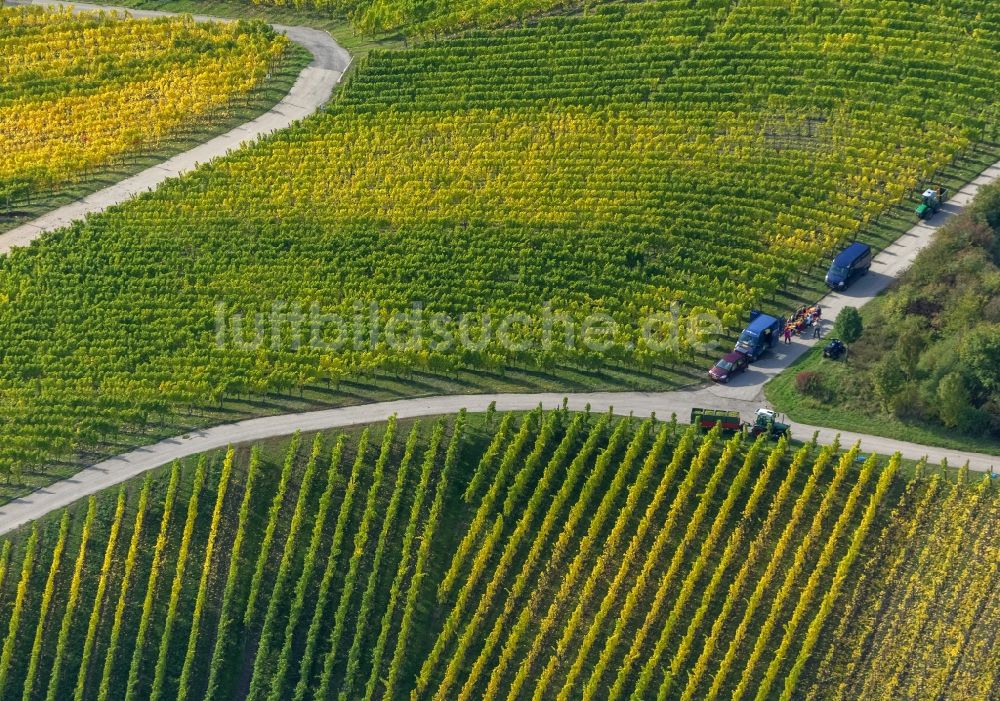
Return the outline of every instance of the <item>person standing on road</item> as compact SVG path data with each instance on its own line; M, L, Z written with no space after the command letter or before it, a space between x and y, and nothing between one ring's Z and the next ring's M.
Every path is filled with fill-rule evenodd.
M792 336L792 331L790 327L786 326L784 332L784 340L786 344L790 344Z
M820 331L820 322L818 318L814 321L813 328L813 339L819 339L821 334Z

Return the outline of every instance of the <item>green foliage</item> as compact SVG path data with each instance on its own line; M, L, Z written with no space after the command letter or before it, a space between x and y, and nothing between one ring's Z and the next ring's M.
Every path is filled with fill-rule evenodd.
M282 468L278 488L274 495L268 514L267 523L257 556L254 572L251 582L243 617L244 626L248 627L253 623L260 596L260 592L264 582L266 566L271 553L271 548L279 523L279 517L290 482L298 451L301 437L297 431L288 446Z
M171 587L165 621L161 635L157 660L150 695L150 701L158 701L165 693L166 678L170 645L177 617L180 600L184 585L184 577L198 513L198 507L207 467L207 458L203 455L197 466L187 508L185 523L178 551L174 577Z
M96 511L96 499L92 496L88 501L88 507L81 533L80 543L71 578L68 598L60 627L56 646L55 657L49 677L46 696L46 701L56 701L59 690L60 678L70 634L74 614L80 598L81 579L87 552L87 548Z
M123 487L119 492L113 523L106 540L106 548L81 656L81 661L74 693L74 701L82 701L86 691L90 657L95 645L100 623L106 587L111 574L111 568L126 505L126 492ZM126 603L131 573L141 538L142 527L148 504L149 481L147 477L140 494L140 503L137 509L131 542L122 578L121 592L115 612L98 693L98 701L104 701L108 694L110 673L113 665Z
M465 0L458 2L451 0L299 0L294 6L350 18L357 31L368 34L379 34L402 32L411 37L427 37L449 34L468 27L487 27L503 25L549 11L575 9L584 3L580 0L508 0L504 2L489 0ZM250 0L255 4L287 5L284 0Z
M181 475L181 466L179 462L175 462L172 467L158 533L153 550L152 561L146 583L140 620L132 653L127 679L125 701L133 701L139 697L145 645L152 621L154 604L158 582L164 562L166 549L169 543L170 531L169 531ZM111 657L106 663L106 675L102 682L103 687L110 674Z
M34 687L41 655L45 628L55 590L55 584L66 543L70 520L68 512L64 512L60 524L58 540L52 552L50 565L42 595L36 629L28 663L27 672L22 691L22 700L30 701Z
M907 380L905 371L901 363L897 351L886 356L872 367L870 371L874 393L883 411L887 413L893 413L898 406L902 390Z
M801 397L815 413L807 420L820 423L826 406L857 417L851 429L871 418L873 427L886 415L901 423L900 432L915 424L919 429L988 439L1000 436L1000 310L1000 267L996 253L1000 235L989 224L991 214L1000 216L1000 185L986 186L964 212L943 227L891 289L865 307L863 333L851 346L849 364L811 361L800 375L822 372L824 392Z
M834 335L847 344L852 344L860 338L863 331L863 322L859 311L853 307L845 307L838 316L835 322L833 330Z
M975 328L964 337L960 353L960 358L962 362L981 388L991 395L1000 397L1000 325L994 324L985 324Z
M188 638L188 642L178 683L177 701L184 701L191 692L193 680L193 672L203 612L208 598L208 582L221 521L223 508L231 477L235 451L231 446L225 456L216 491L216 500L212 515L199 583L192 616L192 623Z
M206 695L206 701L212 701L220 696L226 672L229 652L232 648L233 629L237 623L238 611L238 592L241 560L246 532L255 485L259 476L261 459L259 447L254 447L251 452L243 494L236 526L236 533L230 549L230 561L223 592L217 632L210 663Z
M28 595L29 580L31 576L37 552L39 536L37 526L33 526L25 551L24 558L22 562L21 577L19 581L12 611L7 623L7 630L0 653L0 696L4 693L11 670L16 642L25 605L25 600Z
M0 37L6 59L0 69L0 102L5 130L0 132L0 213L69 183L94 176L94 171L121 167L128 159L147 152L184 134L189 125L223 117L230 107L264 82L287 45L287 39L248 23L196 23L182 17L141 19L110 12L73 12L68 8L0 7Z
M943 378L937 388L938 410L942 423L949 428L956 428L960 426L970 409L970 397L963 374L956 372L951 372Z
M427 698L441 701L506 698L519 691L536 699L594 697L659 699L798 698L816 684L850 677L845 656L888 658L901 676L945 698L988 698L987 665L996 616L983 602L993 580L1000 493L964 476L954 487L941 477L903 487L895 474L899 459L859 461L857 448L775 445L674 430L671 424L555 410L531 420L520 466L508 473L477 537L484 544L462 559L453 600L438 602L437 591L481 503L466 503L462 488L478 468L494 437L482 417L458 416L424 424L350 431L324 451L328 436L297 436L255 448L220 451L158 473L145 483L137 503L124 499L134 486L95 496L84 521L82 504L46 519L33 533L16 533L0 551L0 568L16 551L22 577L3 586L10 652L5 697L21 698L46 667L27 675L33 655L40 663L57 657L64 636L44 635L60 617L71 641L89 636L112 648L142 642L135 690L173 697L175 676L156 675L148 651L168 649L191 698L203 693L195 673L215 668L213 698L241 695L237 679L272 701L327 688L325 698ZM910 656L940 660L939 638L914 636L904 625L898 649L864 630L884 590L897 602L885 612L885 623L898 630L912 613L925 629L938 606L947 614L937 628L956 635L951 675L927 674L906 664ZM259 604L268 611L244 626L240 605L257 567L256 549L266 532L275 493L284 493ZM70 615L74 578L81 593L120 582L118 602L138 615L122 615L97 597L97 619ZM93 699L126 680L123 668L99 681L83 669L80 700ZM199 618L205 636L211 610L228 620L222 645L195 644ZM68 565L68 544L86 533L93 566ZM313 447L282 485L280 472L304 439ZM187 645L175 640L185 628L178 602L194 602ZM902 543L920 558L911 568L894 552ZM139 615L149 591L157 591L151 617ZM119 523L136 523L126 551ZM331 672L329 642L339 629L340 639ZM233 640L262 641L233 655ZM158 514L159 528L142 527L147 513ZM877 650L842 641L878 639ZM155 584L169 565L174 586ZM135 566L134 555L149 552L150 565ZM225 508L242 489L240 509ZM100 551L116 553L101 570ZM942 587L948 572L956 572L954 586ZM919 587L925 576L936 584L925 592ZM893 562L908 576L892 577ZM367 441L380 443L376 458Z
M323 114L2 259L0 273L0 415L0 471L25 470L229 398L284 392L322 381L367 380L373 373L516 367L600 367L609 357L639 368L651 363L691 362L696 356L686 343L667 349L617 343L615 352L541 345L543 329L520 329L513 335L535 348L518 352L493 339L482 350L441 347L394 349L384 343L336 348L293 347L287 327L276 347L241 348L229 323L222 348L216 345L216 302L242 317L245 339L255 314L269 312L276 299L353 320L357 304L379 303L383 317L423 302L426 315L445 313L454 332L461 314L539 314L545 301L579 321L590 311L604 312L621 325L621 337L636 336L643 317L677 306L682 321L708 311L733 327L750 306L764 302L972 144L995 129L994 90L1000 71L997 4L988 0L950 0L930 6L915 27L910 2L804 0L790 6L761 0L654 0L603 5L498 31L476 31L397 52L373 52ZM517 14L529 5L489 4ZM464 13L485 5L447 5Z
M306 467L299 488L294 511L290 519L276 578L267 601L267 607L258 643L249 693L247 697L248 701L259 701L267 696L275 660L271 649L279 633L279 617L286 604L286 591L290 583L297 553L299 533L306 518L313 480L316 473L318 460L323 447L322 434L317 434L314 439Z

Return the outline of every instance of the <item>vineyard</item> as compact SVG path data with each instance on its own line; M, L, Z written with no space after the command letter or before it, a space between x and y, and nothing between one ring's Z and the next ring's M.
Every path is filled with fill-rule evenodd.
M889 691L980 700L997 691L995 651L988 640L996 629L996 546L989 536L1000 520L1000 500L988 484L953 484L939 476L903 482L896 459L863 458L855 448L740 441L656 421L538 410L520 415L464 415L423 423L395 422L335 436L296 436L282 442L193 459L53 515L2 544L0 551L0 609L3 613L0 694L27 699L293 699L332 698L550 699L881 698Z
M292 5L296 8L305 8L338 17L348 17L359 31L378 34L401 31L412 37L427 37L452 33L459 29L475 26L493 26L502 25L548 11L575 9L582 3L578 0L506 0L501 3L494 0L426 0L419 2L402 2L398 0L296 0L290 3L285 0L248 0L252 5L276 5L282 7Z
M807 698L855 699L862 698L945 698L958 699L995 698L1000 691L1000 660L995 637L1000 627L1000 558L995 531L1000 515L1000 500L988 484L956 485L936 476L908 485L888 525L863 558L859 568L862 574L846 589L843 611L832 640L817 652L817 679L824 680L809 691Z
M115 14L25 7L0 9L0 50L6 59L0 65L0 207L23 204L61 186L92 175L95 171L151 149L194 124L217 119L264 82L286 51L287 40L261 24L195 23L191 18L138 20Z
M227 400L352 381L363 387L377 373L570 367L586 370L614 362L639 372L696 358L686 339L665 349L630 343L642 318L676 309L680 326L708 311L734 330L751 306L761 305L972 144L997 139L998 6L987 0L953 0L930 7L903 2L809 0L797 3L659 0L598 6L585 14L549 17L521 28L474 32L402 51L373 53L326 112L118 208L69 228L0 261L0 409L0 471L20 485L22 475ZM606 353L578 346L541 349L538 325L515 325L510 332L523 350L513 350L488 337L470 347L428 343L299 344L288 328L269 340L260 317L276 309L317 309L327 318L355 319L374 304L379 321L419 305L455 335L458 316L537 318L543 302L572 320L597 311L620 325ZM219 307L244 318L218 341ZM370 337L365 319L356 338Z

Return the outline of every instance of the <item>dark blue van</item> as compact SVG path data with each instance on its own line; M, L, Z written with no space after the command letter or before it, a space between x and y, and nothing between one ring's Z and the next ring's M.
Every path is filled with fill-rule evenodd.
M843 290L858 277L866 273L870 268L872 260L871 246L859 242L855 242L839 253L834 259L825 279L827 286L835 290Z
M745 354L751 361L755 361L778 340L779 335L785 326L785 319L765 314L758 310L752 310L750 314L750 323L740 335L733 351Z

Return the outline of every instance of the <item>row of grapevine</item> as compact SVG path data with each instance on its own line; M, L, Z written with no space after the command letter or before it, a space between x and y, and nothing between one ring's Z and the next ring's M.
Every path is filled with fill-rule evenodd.
M440 376L456 368L489 371L514 366L548 371L615 364L631 371L677 362L701 362L687 333L665 346L642 337L642 323L676 308L680 324L710 312L726 327L737 327L751 306L765 303L963 152L995 133L1000 17L992 0L951 0L936 5L916 24L910 1L853 0L848 6L802 0L790 8L765 0L652 0L427 43L402 51L373 51L327 112L166 185L155 193L81 223L5 261L0 298L17 299L0 317L0 415L0 474L17 474L138 429L229 400L354 379L369 390L373 373L418 371ZM608 351L555 342L542 317L545 309L570 318L577 332L591 310L617 322ZM333 320L314 344L309 323L269 338L274 299ZM400 345L371 333L416 305L424 312L411 344ZM468 322L514 318L512 314L538 320L498 333L480 337ZM137 309L148 310L140 338L130 333ZM360 332L334 340L356 316L363 316ZM71 357L48 352L51 347L76 347ZM121 278L149 281L122 289ZM377 299L375 315L358 314ZM188 260L182 270L163 261Z
M230 23L196 23L186 18L146 20L110 13L73 13L70 9L0 8L0 38L6 59L0 71L5 88L0 107L0 201L30 201L47 191L87 176L88 172L123 162L124 158L145 152L182 133L189 125L225 116L238 101L263 84L289 44L286 39L259 26Z
M265 568L271 555L271 550L282 508L291 479L293 469L301 440L301 436L297 431L288 446L282 468L278 487L271 502L267 523L259 550L243 617L244 628L248 629L253 623L261 593L261 589L265 575Z
M189 633L187 646L178 683L177 701L186 701L193 679L195 659L203 614L208 596L208 585L226 497L228 492L235 454L235 450L231 446L225 455L216 491L216 499L212 514L199 583L192 615L192 624Z
M334 671L340 646L347 623L348 612L360 572L363 557L368 546L372 527L376 519L376 506L386 467L388 463L396 426L396 419L394 415L390 419L381 444L378 457L375 464L372 481L368 491L360 525L355 533L354 546L345 577L329 640L320 683L317 692L317 698L327 698L330 694Z
M267 605L254 659L249 692L247 698L251 701L260 701L268 695L271 671L273 667L272 647L278 632L278 617L285 604L286 590L290 583L299 534L306 516L311 489L321 451L323 447L323 434L317 434L314 438L305 469L301 479L298 494L288 528L274 584L267 599Z
M284 640L273 677L269 698L275 701L280 700L286 677L292 665L294 633L306 607L306 598L309 593L308 589L320 560L320 549L322 538L332 504L335 490L339 485L340 472L346 440L344 436L340 436L335 443L331 457L326 486L321 497L302 571L296 583L295 591L284 633Z
M995 660L991 660L988 642L996 625L995 609L990 604L989 582L995 581L996 563L993 529L1000 515L1000 500L987 479L975 485L950 484L938 473L929 478L912 480L879 536L876 550L863 561L865 575L855 588L847 605L857 614L836 625L837 639L845 642L840 650L821 638L815 643L822 651L818 672L835 681L830 698L846 699L865 694L910 694L921 697L989 698L996 688ZM806 688L812 698L818 693L815 683Z
M243 546L250 510L254 487L259 475L261 459L259 448L255 447L251 452L244 489L235 530L236 534L230 550L230 561L223 591L217 632L209 666L209 674L205 699L211 701L219 697L224 681L229 655L232 648L233 628L236 624L238 615L237 590Z
M583 445L572 459L560 488L550 504L536 533L530 549L517 574L509 595L505 599L503 608L490 631L467 679L460 692L460 699L467 701L471 696L477 682L486 670L487 662L506 631L504 626L529 586L538 584L532 578L543 559L550 535L559 525L559 518L565 508L570 505L570 498L579 482L583 479L589 458L597 449L611 416L605 413L590 429ZM513 645L505 644L496 668L490 676L490 693L495 693L495 681L508 665ZM513 630L520 635L526 632L526 624L533 606L531 602L520 614ZM567 445L563 455L557 455L560 463L569 457L571 445Z
M700 500L685 529L680 542L675 549L665 573L661 576L644 620L633 639L629 650L619 668L610 692L610 698L617 699L624 693L625 680L633 665L638 659L638 650L653 629L676 577L680 575L681 566L689 548L693 546L699 535L702 524L708 517L712 499L731 463L737 454L738 438L734 436L726 445L711 477L705 487ZM713 549L721 534L729 513L747 480L750 468L756 460L762 443L758 440L747 454L741 469L731 481L722 507L716 513L707 536L702 541L702 553ZM605 646L598 664L598 669L604 669L608 654L614 653L614 646ZM592 690L601 679L596 669L586 683ZM676 619L673 611L662 629L669 634ZM692 567L687 576L693 578L699 574L698 570ZM674 604L684 602L679 597Z
M81 655L81 661L74 693L74 701L82 701L86 690L90 658L95 646L104 602L105 592L111 572L111 566L126 506L126 493L123 488L119 493L113 521L107 541L99 579ZM105 701L108 695L110 671L115 659L125 607L128 601L128 586L134 566L147 509L150 482L147 478L141 491L128 553L125 562L120 595L114 614L112 627L99 686L98 699Z
M175 462L172 468L159 530L154 547L150 573L147 580L140 621L128 670L125 701L137 701L139 694L140 675L143 667L142 660L150 623L152 623L154 599L161 570L164 565L165 552L168 544L168 534L181 475L181 466L179 462Z
M600 494L600 499L590 521L585 535L572 559L567 563L558 580L558 589L542 617L534 637L529 640L529 647L514 677L508 698L515 697L528 679L532 668L541 652L545 637L555 626L559 610L569 592L584 572L585 563L604 523L610 514L619 493L625 486L629 469L620 469L615 472L610 488L602 493L599 490L607 473L613 470L619 449L624 445L631 428L629 420L619 420L604 449L598 456L592 472L583 485L577 502L573 507L553 550L552 560L558 561L557 556L571 552L570 535L572 531L569 527L574 521L583 524L585 506ZM630 444L640 444L645 437L644 432L634 434ZM634 457L636 451L626 449L626 455ZM524 610L528 611L534 608L531 601ZM514 639L513 634L508 644Z
M737 501L750 478L750 471L755 467L759 454L763 450L764 438L760 436L747 453L741 468L731 482L725 499L719 508L708 534L680 586L651 654L641 671L632 695L642 697L651 683L654 673L667 649L672 634L687 604L695 594L698 581L705 572L709 570L711 558L722 540L728 517L736 507ZM786 444L783 439L768 457L764 468L758 474L752 491L744 506L740 521L726 545L708 584L701 588L703 595L713 593L741 547L746 532L744 526L748 514L754 512L768 485L773 472L786 452ZM665 695L666 691L662 689L656 696ZM664 679L664 684L668 684L669 676Z
M810 623L803 641L799 642L798 652L791 669L785 677L781 698L782 701L789 701L793 696L804 666L810 657L818 641L820 632L830 613L851 568L860 553L861 547L875 518L878 507L889 488L899 466L899 458L897 454L882 472L861 521L857 526L852 537L847 551L839 562L831 584L823 594L823 598L819 609ZM834 548L829 545L835 542L832 537L819 562L825 564L832 557ZM811 577L800 599L800 607L815 587L815 580ZM794 628L789 626L785 639L790 639L794 634ZM788 647L783 640L782 646L786 651Z
M148 477L143 484L139 496L139 502L135 512L135 521L132 525L132 534L122 570L122 580L114 615L114 621L111 625L111 639L109 640L97 692L98 701L106 701L111 692L111 670L114 664L122 629L126 608L129 602L129 588L139 552L139 546L142 542L142 526L146 519L146 510L149 506L149 492L151 483ZM99 594L94 603L94 615L100 610L100 601L103 597ZM108 539L108 549L107 556L111 554L116 536ZM81 682L86 669L86 665L81 665L80 670ZM120 507L124 507L124 492L120 496ZM83 694L83 685L77 688L77 694ZM97 620L93 619L92 624L96 624Z
M332 589L338 561L347 533L348 523L365 464L371 432L366 429L359 438L349 480L347 484L335 528L330 550L318 594L315 607L306 638L306 645L300 660L299 671L299 678L294 691L294 701L304 701L320 642L321 628L327 615L327 609L333 595Z
M389 669L389 676L386 686L386 694L391 697L400 681L401 669L406 648L415 622L416 608L429 562L432 544L441 520L444 501L452 475L458 461L458 452L465 428L466 417L463 411L458 417L454 425L430 511L424 525L420 543L417 552L411 584L404 607L400 630Z
M473 602L477 589L504 531L504 524L514 520L513 507L534 476L535 470L555 431L560 415L555 411L545 416L535 437L534 446L510 482L512 464L534 430L535 414L529 414L522 423L523 441L520 433L508 448L493 485L477 509L476 515L438 591L439 598L447 592L463 558L462 547L473 542L483 528L483 523L490 518L494 518L494 526L479 543L470 569L456 595L455 600L430 653L425 660L417 680L416 692L419 696L427 690L432 672L436 670L443 654L459 631L460 622ZM499 510L494 509L505 485L509 487ZM439 689L438 694L446 693Z
M55 582L61 562L62 555L65 549L70 520L68 512L64 512L60 525L58 538L54 547L48 574L42 594L37 624L28 663L26 677L23 687L22 696L26 701L30 701L36 677L46 623L55 589Z
M604 575L609 562L618 557L618 550L624 538L624 526L631 518L638 500L637 495L644 492L648 487L661 452L665 446L668 428L662 427L638 473L628 487L624 506L620 509L609 533L600 548L600 552L577 597L577 602L556 644L554 653L549 659L536 684L534 695L536 699L545 694L560 661L568 655L572 639L582 622L585 609ZM647 420L640 425L621 462L610 492L617 494L621 488L617 486L619 481L627 484L632 466L641 455L645 447L644 443L652 426L652 420ZM604 524L604 518L598 518L599 512L592 523L591 529L581 543L579 553L586 553L585 545L590 546L592 533L596 535ZM568 594L574 586L574 581L568 577L557 594L557 600L562 596L568 600ZM570 573L578 571L571 564ZM569 677L576 677L571 669Z
M343 692L348 696L352 695L354 684L361 665L360 657L368 621L373 615L373 600L378 579L382 569L382 562L387 553L388 542L403 498L403 492L409 476L409 471L418 437L419 425L415 425L411 431L405 445L403 455L398 466L396 478L377 541L372 565L358 612L354 638L348 655L347 672L342 686Z
M0 694L4 693L10 673L14 654L14 650L27 595L29 582L37 553L38 541L38 533L37 528L33 528L27 545L22 563L21 574L13 609L8 622L7 631L0 654Z
M410 567L410 562L414 557L413 542L416 537L424 502L427 497L437 456L444 436L445 427L443 421L437 421L434 426L429 443L426 449L421 470L421 476L411 509L407 527L403 537L401 558L390 591L389 603L383 615L379 636L373 652L371 670L366 687L366 701L374 697L380 677L380 672L392 625L394 613L403 590L404 582ZM399 679L399 667L401 659L394 655L384 682L386 698L394 698L394 685Z
M483 623L502 583L510 570L515 564L515 557L546 495L555 483L557 476L575 443L583 425L583 415L577 415L566 429L564 436L545 467L527 504L508 538L499 561L495 567L483 594L476 603L476 609L459 634L456 648L452 651L440 685L435 693L435 698L448 698L458 680L458 676L470 648L480 637ZM458 605L453 610L458 610Z
M87 548L96 511L96 501L92 496L88 501L88 508L82 528L77 556L74 562L66 606L60 626L55 651L55 655L49 677L46 695L46 701L56 701L59 685L62 666L68 644L73 617L79 602L83 567L85 563ZM2 578L0 578L0 586L2 586ZM27 697L28 693L22 694Z
M787 501L792 494L792 489L799 472L811 451L812 446L804 446L796 454L781 484L770 505L767 516L756 535L740 568L730 585L721 608L714 621L680 698L684 701L692 701L701 681L709 671L708 665L723 633L723 629L733 608L740 600L740 595L763 554L768 538L775 527ZM706 591L696 614L691 621L684 639L677 649L661 689L661 693L668 693L686 657L692 650L694 638L707 611L707 607L713 596L712 592ZM744 523L750 514L745 510L743 516Z
M494 432L489 446L481 458L474 474L463 494L463 498L466 502L471 504L482 490L483 485L488 481L492 481L493 469L493 464L507 440L511 425L514 421L514 414L509 412L504 414L498 427Z
M730 672L734 667L739 649L748 638L748 629L754 621L758 608L764 604L764 596L771 581L780 571L785 553L795 544L795 536L811 502L814 492L820 489L822 475L835 450L835 446L829 446L821 450L814 463L810 476L799 494L771 553L768 567L760 574L748 599L739 622L730 640L723 658L715 672L711 685L705 698L714 699L718 696ZM826 493L832 501L836 491L831 487ZM834 487L840 482L834 482Z
M662 478L637 527L622 558L619 568L610 584L578 649L576 658L568 674L564 689L572 684L576 678L582 671L583 662L603 631L603 627L608 615L613 613L613 603L617 598L629 575L638 563L643 545L657 514L665 502L670 488L683 461L687 459L694 444L695 428L690 428L675 447L672 459L663 472ZM662 447L660 441L666 438L666 426L658 436L654 449L649 452L644 470L651 464L655 465ZM634 499L631 488L626 503L626 510ZM625 525L620 518L615 526L613 533Z
M853 698L883 692L990 698L996 679L990 666L996 545L991 535L1000 515L1000 498L988 481L950 485L941 475L901 483L899 458L858 460L858 448L775 445L737 435L723 442L718 428L702 438L694 427L560 410L535 416L478 539L455 582L455 596L439 602L437 593L478 510L462 494L500 429L490 421L464 415L427 424L396 421L332 437L294 435L277 445L233 449L166 467L136 485L96 496L0 542L0 596L7 632L3 642L4 696L107 699L118 694L224 698L249 693L268 701L289 698L586 698ZM257 572L258 614L243 622ZM264 568L257 549L274 525ZM73 639L84 644L79 656L66 648ZM518 432L507 430L504 451Z
M675 530L681 526L682 512L688 504L688 498L698 483L702 471L708 464L721 430L718 426L708 434L688 468L688 472L680 486L663 524L648 551L641 571L633 581L611 632L606 637L597 662L585 684L585 689L595 689L610 663L610 658L624 634L625 627L640 604L639 594L654 581L654 567L673 537ZM735 442L729 441L718 463L723 469L714 471L714 484L718 484L726 464L732 459Z
M177 556L176 564L164 626L162 631L150 697L150 701L158 701L164 693L169 649L175 624L193 535L201 491L204 484L208 460L204 457L199 460L190 497L188 502L185 523Z
M438 590L438 601L444 601L449 595L459 575L459 571L466 559L471 556L481 531L485 528L495 503L500 497L504 488L508 485L511 473L524 447L532 435L534 424L540 412L536 411L523 417L518 432L505 449L500 464L492 478L490 485L479 505L474 518L461 542L446 574ZM471 482L466 491L467 500L478 490ZM477 470L476 478L484 473Z
M374 695L379 682L385 649L391 629L403 581L409 568L409 563L411 559L412 545L434 464L434 460L443 434L443 424L439 421L435 426L420 472L420 477L401 543L401 556L389 592L388 602L380 621L379 633L371 655L370 670L365 686L365 700L370 700ZM415 425L405 449L403 461L407 464L413 459L418 425Z

